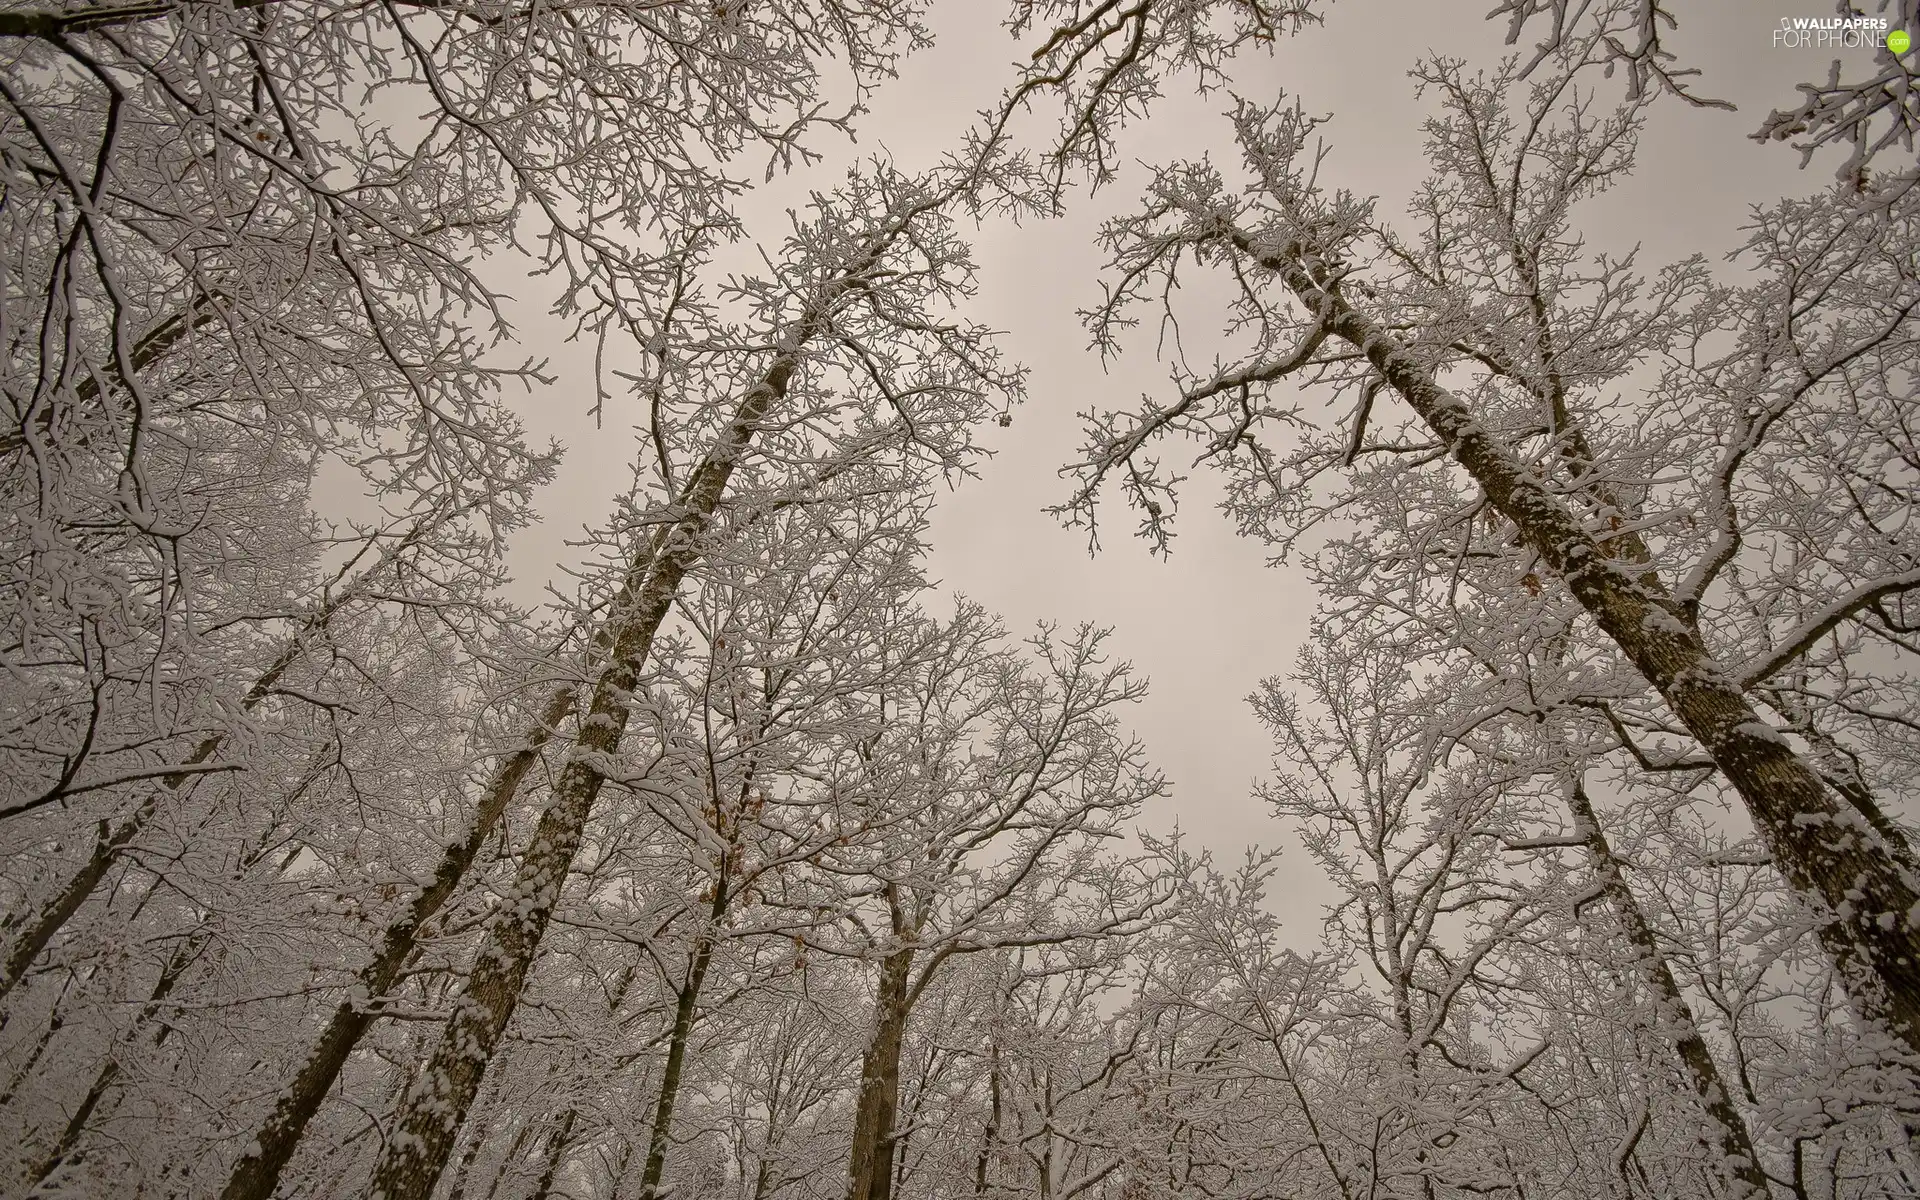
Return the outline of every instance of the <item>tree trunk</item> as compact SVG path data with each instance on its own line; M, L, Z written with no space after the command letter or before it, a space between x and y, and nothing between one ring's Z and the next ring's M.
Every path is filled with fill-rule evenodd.
M671 1122L684 1067L686 1050L697 1007L697 1000L715 948L715 932L730 900L727 892L728 858L722 855L706 925L698 937L685 979L677 994L674 1021L661 1083L653 1117L640 1188L640 1200L656 1200L670 1142Z
M65 1008L72 979L70 975L67 986L56 999L46 1025L41 1031L33 1049L7 1079L4 1090L0 1090L0 1111L12 1104L19 1088L33 1075L52 1042L64 1026L66 1015ZM0 1030L5 1028L4 1014L0 1014Z
M495 1200L513 1165L518 1159L537 1126L534 1122L527 1122L520 1128L499 1164L495 1167L492 1178L485 1194L485 1200Z
M139 1009L123 1038L129 1044L159 1015L164 1002L188 968L198 958L212 938L214 928L205 917L175 946L161 971L148 1001ZM119 1055L110 1055L97 1074L86 1097L70 1118L51 1156L34 1173L35 1183L43 1185L62 1165L76 1160L75 1147L104 1100L110 1094L122 1071ZM233 870L233 881L240 881L276 846L271 826L258 844L242 855ZM155 1049L164 1045L176 1026L163 1022L151 1039ZM157 890L165 881L157 879L154 886Z
M472 1169L480 1151L489 1139L490 1130L484 1123L469 1144L456 1167L447 1192L447 1200L465 1200L467 1181L471 1177Z
M629 715L628 697L639 682L655 637L686 575L700 559L703 539L734 470L771 407L784 396L799 359L791 350L778 355L766 375L745 395L727 428L686 482L676 504L682 515L657 538L655 551L635 562L609 612L609 660L597 679L574 753L563 769L511 888L496 906L469 979L419 1085L404 1100L394 1122L395 1131L375 1168L370 1194L384 1200L424 1200L432 1190L500 1036L513 1013L604 779L593 761L616 755ZM801 322L793 345L808 341L821 321L818 315Z
M852 1136L848 1200L888 1200L891 1194L893 1147L892 1129L898 1102L900 1061L908 1012L909 980L914 954L913 948L902 948L883 959L877 995L874 1031L863 1058L861 1084Z
M62 927L78 911L114 863L150 821L164 795L177 792L200 775L181 773L164 777L164 791L154 789L134 812L115 828L102 821L92 856L42 908L0 966L0 999L4 999ZM323 631L341 610L361 597L375 567L367 570L322 603L307 619L242 697L241 712L252 712L277 686L284 675L305 652L314 635ZM223 733L204 737L183 766L197 766L211 758L225 740ZM418 520L387 554L395 554L419 542L434 527L436 518Z
M1588 852L1591 868L1627 939L1637 972L1656 1002L1656 1034L1671 1041L1681 1065L1702 1107L1717 1130L1719 1172L1742 1200L1767 1200L1769 1190L1748 1130L1721 1076L1650 926L1626 882L1619 860L1614 856L1582 784L1576 781L1568 791L1567 802Z
M572 688L560 688L551 696L538 724L521 747L497 768L465 840L448 846L432 880L401 917L386 928L377 955L359 972L356 987L341 1001L289 1088L285 1091L234 1170L221 1194L221 1200L268 1200L303 1133L375 1015L371 1006L390 991L414 950L420 930L449 901L555 729L573 708Z
M1895 858L1910 875L1920 875L1920 863L1906 834L1886 815L1854 763L1835 738L1819 728L1809 708L1784 689L1762 687L1759 691L1767 703L1793 724L1788 727L1809 744L1809 759L1828 785L1853 805L1879 835Z
M1381 377L1437 435L1500 511L1664 699L1739 793L1777 868L1820 919L1819 937L1857 1014L1870 1024L1883 1026L1920 1057L1920 890L1853 804L1837 800L1811 765L1752 707L1734 673L1714 658L1700 633L1649 566L1620 563L1627 541L1589 532L1545 480L1527 469L1461 399L1440 384L1420 357L1350 305L1315 248L1296 239L1276 248L1234 231L1232 241L1283 280L1328 332L1357 348Z
M1001 1063L997 1041L989 1044L989 1109L975 1166L974 1192L976 1196L983 1196L987 1193L990 1168L999 1137L1002 1103Z
M117 827L102 819L99 825L94 849L88 860L51 899L44 904L11 948L0 970L0 1000L12 991L56 934L81 907L118 858L156 812L162 792L155 790ZM186 763L194 766L212 756L220 740L217 736L204 739ZM172 776L165 785L172 789L174 778L183 780L197 776Z
M578 1119L578 1110L570 1107L563 1115L560 1123L549 1137L541 1173L528 1200L546 1200L551 1194L555 1178L564 1159L567 1148L571 1145L573 1132Z

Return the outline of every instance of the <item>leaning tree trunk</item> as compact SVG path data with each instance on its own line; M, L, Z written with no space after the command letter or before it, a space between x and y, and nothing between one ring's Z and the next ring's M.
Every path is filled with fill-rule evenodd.
M548 1200L560 1168L565 1158L567 1150L572 1143L574 1130L578 1121L578 1110L570 1107L564 1113L559 1124L550 1134L544 1152L542 1169L528 1200Z
M1920 860L1905 832L1890 819L1878 802L1868 782L1836 738L1819 728L1809 707L1784 688L1763 687L1758 691L1769 705L1793 724L1788 727L1809 745L1809 758L1825 782L1852 805L1879 835L1893 856L1910 875L1920 875Z
M908 1013L909 979L915 951L910 947L894 951L883 960L877 993L874 1030L863 1058L860 1092L857 1103L849 1160L850 1178L848 1200L889 1200L892 1182L893 1126L898 1104L900 1062Z
M731 899L727 887L731 858L723 854L717 871L713 897L703 928L697 938L685 978L677 993L674 1017L662 1079L654 1111L640 1187L640 1200L658 1200L660 1182L670 1144L671 1124L685 1063L685 1056L697 1008L698 998L715 949L716 934Z
M448 846L432 880L401 916L386 928L378 952L358 974L355 987L342 999L296 1075L237 1164L221 1194L221 1200L268 1200L306 1127L377 1013L371 1007L391 990L415 948L422 928L448 902L503 814L556 726L567 717L573 705L573 689L564 687L552 694L537 726L530 731L521 748L500 762L464 839Z
M1702 1108L1713 1123L1719 1170L1740 1200L1766 1200L1770 1193L1752 1139L1660 948L1651 926L1627 884L1619 859L1614 855L1581 783L1573 783L1566 799L1599 886L1624 932L1637 974L1654 998L1656 1035L1669 1040Z
M12 945L0 970L0 999L4 999L22 979L57 933L80 909L118 859L156 813L162 796L183 786L199 775L178 774L165 777L162 789L152 789L134 812L115 826L103 819L99 824L94 847L89 859L43 904L32 918L22 922L24 929ZM206 762L217 750L223 738L214 734L202 740L183 765L194 766Z
M533 1121L522 1125L494 1170L483 1200L494 1200L511 1173L513 1165L517 1162L538 1127ZM462 1193L450 1193L448 1200L461 1200Z
M746 394L725 430L685 483L675 505L681 515L658 536L653 552L634 565L610 609L608 661L596 680L574 753L560 774L513 884L496 906L468 981L424 1074L394 1117L395 1130L374 1170L371 1194L384 1200L423 1200L432 1191L498 1040L514 1010L604 780L597 765L617 754L629 716L629 696L640 680L656 635L686 575L700 559L705 537L736 466L750 446L766 414L783 398L799 364L797 350L825 326L825 310L851 287L852 272L828 288L827 303L804 316L767 372Z
M1326 332L1352 345L1440 439L1497 510L1514 523L1526 545L1564 580L1571 593L1658 692L1739 793L1779 872L1819 917L1819 937L1855 1010L1869 1024L1883 1026L1920 1058L1920 890L1853 804L1838 800L1809 763L1754 709L1733 671L1715 659L1700 632L1649 565L1625 561L1635 540L1591 533L1545 480L1529 470L1463 400L1439 383L1427 365L1388 331L1354 309L1316 247L1297 239L1275 247L1235 230L1233 243L1283 280Z
M114 1051L100 1068L89 1090L68 1121L53 1150L32 1175L38 1194L61 1167L80 1160L76 1148L89 1125L101 1111L101 1105L112 1092L122 1073L122 1055ZM159 1015L180 979L214 938L214 926L203 920L176 944L166 961L147 1000L120 1041L130 1047ZM270 828L257 846L244 853L234 867L232 877L238 883L270 852L275 843ZM164 1021L151 1037L155 1049L165 1045L176 1026Z
M732 474L760 431L761 422L786 396L807 344L830 331L832 314L845 297L868 289L871 274L895 240L908 232L913 218L946 202L945 198L889 221L819 290L781 337L767 372L746 392L731 419L682 486L674 505L679 515L629 569L598 638L608 658L596 680L574 752L563 769L508 893L496 904L469 979L423 1077L395 1115L395 1130L374 1170L370 1194L383 1200L423 1200L432 1191L500 1036L513 1013L604 779L596 765L617 753L629 715L628 699L648 660L654 639L685 577L700 560L711 522L725 497Z

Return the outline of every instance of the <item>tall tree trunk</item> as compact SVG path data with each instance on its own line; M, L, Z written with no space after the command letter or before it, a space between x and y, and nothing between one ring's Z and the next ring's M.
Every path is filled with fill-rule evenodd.
M0 1089L0 1109L4 1109L12 1103L20 1088L36 1071L40 1061L65 1024L67 1003L74 980L71 973L52 1007L46 1026L42 1030L32 1050L19 1064L7 1079L4 1089ZM0 1018L0 1029L4 1028L5 1021Z
M1789 728L1808 743L1810 760L1830 787L1853 805L1880 836L1896 859L1910 875L1920 875L1920 863L1907 836L1887 815L1878 803L1868 783L1836 738L1819 728L1809 707L1786 689L1765 687L1759 690L1765 701L1791 723Z
M1001 1064L998 1044L996 1040L989 1044L989 1109L975 1166L974 1194L983 1197L987 1192L990 1167L999 1138L1002 1104Z
M1527 546L1564 579L1571 593L1658 692L1739 793L1778 870L1820 918L1819 937L1857 1014L1870 1024L1883 1026L1920 1058L1920 889L1864 817L1826 787L1816 770L1754 709L1734 671L1716 660L1688 612L1674 600L1651 566L1619 560L1638 556L1636 538L1591 533L1546 480L1529 471L1465 401L1440 384L1422 359L1349 303L1317 248L1297 239L1275 247L1237 230L1228 235L1236 246L1276 274L1303 301L1322 329L1358 349L1388 386L1431 428L1499 512L1514 523Z
M876 998L875 1026L862 1062L861 1088L857 1103L850 1153L850 1183L847 1200L889 1200L892 1182L893 1137L892 1131L898 1103L900 1062L908 1013L909 979L915 951L910 947L894 951L883 960Z
M631 1139L623 1139L608 1172L608 1176L611 1182L611 1194L617 1198L620 1193L620 1183L624 1179L631 1160L634 1143Z
M129 1044L160 1014L164 1002L188 967L198 958L213 936L213 928L203 918L173 949L150 995L124 1036ZM33 1176L37 1183L44 1183L63 1163L74 1160L74 1149L102 1103L113 1090L122 1070L119 1055L111 1055L100 1069L86 1097L69 1120L54 1151ZM238 883L277 846L271 826L258 844L244 852L233 869L232 879ZM153 1036L152 1045L157 1048L164 1045L176 1026L163 1022ZM291 856L282 862L282 872L291 862ZM310 780L317 769L310 768L306 779ZM156 880L156 890L165 881ZM296 793L307 785L303 781Z
M684 1067L686 1050L697 1009L698 997L715 948L716 932L730 899L727 889L730 858L723 854L716 876L714 894L705 924L696 941L685 978L677 993L674 1020L653 1118L640 1187L640 1200L656 1200L670 1142L671 1124Z
M518 1159L537 1128L537 1123L531 1121L522 1125L500 1162L495 1168L485 1196L485 1200L495 1200L513 1165Z
M480 1151L488 1141L491 1131L484 1122L469 1144L456 1166L447 1191L447 1200L464 1200L467 1184Z
M1713 1123L1719 1156L1718 1171L1741 1200L1766 1200L1770 1193L1752 1139L1660 948L1651 926L1627 884L1619 861L1613 854L1582 784L1576 780L1568 790L1567 802L1588 853L1591 869L1627 940L1637 974L1656 1002L1656 1035L1669 1040L1704 1111Z
M510 890L495 907L464 994L450 1017L422 1082L396 1113L396 1129L374 1170L371 1194L381 1200L424 1200L434 1186L500 1036L513 1013L604 779L594 763L617 753L629 715L628 699L650 657L653 640L685 577L702 557L706 535L736 467L750 448L767 414L784 399L808 344L831 331L833 314L847 296L866 291L890 246L910 233L917 218L965 194L969 181L892 215L850 256L843 269L820 284L793 322L780 332L768 370L744 395L730 420L682 485L674 503L679 517L660 531L648 552L631 564L601 632L608 659L596 681L575 750L562 771Z
M800 360L795 348L778 353L765 376L746 393L729 424L683 486L676 505L681 515L658 536L653 552L635 562L609 610L609 659L596 681L575 750L562 771L511 888L496 906L470 977L420 1083L403 1102L394 1123L396 1129L374 1170L371 1194L384 1200L425 1200L435 1184L498 1040L513 1012L605 778L593 763L616 755L630 714L628 698L639 682L657 633L686 575L701 558L704 540L733 472L771 408L783 398ZM805 344L823 327L828 303L812 311L795 326L788 348ZM845 275L827 290L831 302L850 286Z
M574 1130L578 1120L578 1110L570 1107L563 1115L559 1124L548 1137L541 1173L528 1200L546 1200L551 1195L554 1182L565 1157L566 1150L572 1143Z
M356 985L338 1005L291 1085L282 1095L232 1172L220 1200L268 1200L304 1131L376 1014L371 1006L390 991L413 952L421 929L449 901L556 728L573 709L573 689L562 687L551 696L537 726L530 731L522 747L500 762L464 840L448 846L433 878L403 914L386 928L376 956L359 972Z

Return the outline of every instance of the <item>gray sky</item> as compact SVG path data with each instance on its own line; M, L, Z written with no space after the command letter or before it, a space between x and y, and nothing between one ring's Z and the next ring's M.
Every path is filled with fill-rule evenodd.
M1283 832L1249 795L1251 782L1268 770L1268 743L1244 701L1260 678L1288 670L1315 601L1298 567L1268 568L1262 546L1239 538L1212 506L1204 472L1186 485L1173 558L1162 562L1129 535L1133 517L1110 511L1102 555L1089 560L1083 532L1064 530L1041 510L1067 493L1056 472L1079 444L1078 411L1135 406L1143 389L1164 395L1165 372L1147 347L1105 373L1074 313L1099 298L1093 232L1100 218L1130 207L1145 176L1137 166L1061 223L987 226L974 238L983 284L972 316L1005 332L1004 349L1032 369L1029 399L1008 430L991 430L998 453L974 480L940 502L932 567L934 578L999 612L1016 632L1041 619L1116 625L1113 647L1153 680L1152 697L1135 712L1137 729L1176 791L1148 820L1162 830L1177 820L1200 842L1232 857L1248 842L1283 843ZM1643 139L1636 177L1589 208L1589 245L1617 253L1640 243L1648 267L1700 251L1716 259L1735 247L1748 205L1826 185L1832 166L1819 161L1802 173L1793 150L1747 139L1771 108L1792 103L1794 82L1824 77L1830 53L1770 46L1780 16L1828 14L1825 0L1702 0L1679 7L1686 25L1670 41L1685 63L1704 68L1701 90L1739 105L1735 113L1660 104ZM1397 214L1423 174L1419 107L1406 72L1429 49L1492 67L1505 29L1483 19L1489 0L1395 4L1349 0L1331 7L1326 23L1241 64L1236 89L1265 103L1280 87L1335 119L1326 132L1335 149L1322 178L1380 198L1382 214ZM513 559L516 598L531 600L558 566L577 559L564 541L605 516L609 497L626 481L634 447L613 404L605 431L596 434L586 416L589 348L560 342L561 326L539 315L537 284L517 315L529 352L548 355L560 383L521 402L530 428L569 446L564 478L541 498L546 522L519 537ZM1020 50L996 24L1007 7L998 0L942 0L936 11L937 46L882 92L852 154L887 147L905 167L931 162L1004 87ZM1157 163L1227 145L1226 99L1183 96L1177 83L1154 116L1123 143L1130 159ZM744 207L754 228L776 238L785 228L782 210L840 177L851 155L841 155L802 175L773 182ZM1298 902L1318 897L1304 853L1287 860ZM1196 362L1212 357L1211 331L1188 327L1186 349ZM1301 933L1313 920L1303 911L1292 922Z

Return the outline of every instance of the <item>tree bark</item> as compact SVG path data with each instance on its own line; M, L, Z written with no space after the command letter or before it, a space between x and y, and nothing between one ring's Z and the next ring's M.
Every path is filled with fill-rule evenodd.
M670 1146L671 1123L684 1068L686 1051L701 989L715 948L715 932L730 900L727 890L728 858L722 856L706 925L697 939L685 979L677 994L674 1021L651 1128L640 1188L640 1200L657 1200L666 1157Z
M874 1031L863 1058L861 1082L850 1151L850 1183L847 1200L890 1200L894 1143L892 1133L898 1102L900 1061L908 1012L909 986L914 950L910 947L894 951L883 960L877 993Z
M483 1124L469 1144L456 1167L447 1192L447 1200L464 1200L466 1193L466 1186L480 1150L489 1139L490 1130Z
M1328 332L1353 346L1438 437L1506 518L1663 698L1739 793L1779 872L1817 915L1821 941L1857 1014L1869 1024L1883 1026L1920 1058L1920 890L1853 804L1837 800L1813 767L1751 706L1735 673L1716 660L1699 631L1648 565L1623 563L1610 535L1590 533L1541 476L1527 469L1462 399L1441 385L1421 359L1348 302L1316 248L1297 239L1276 247L1235 231L1227 236L1285 283Z
M1828 785L1855 807L1880 836L1896 859L1910 875L1920 875L1920 863L1907 836L1887 815L1878 803L1868 783L1834 737L1820 729L1808 707L1783 689L1762 686L1760 693L1769 705L1792 723L1790 729L1808 743L1810 760Z
M190 965L199 957L213 935L213 927L204 918L174 946L149 998L135 1017L124 1038L129 1043L160 1014L162 1006ZM120 1076L122 1070L119 1055L112 1055L102 1066L81 1105L71 1117L53 1153L35 1173L36 1183L43 1183L65 1162L73 1161L79 1139ZM233 878L237 883L270 852L275 843L271 828L263 836L259 844L243 855L234 869ZM156 1048L164 1045L176 1026L163 1022L151 1040ZM156 889L165 882L156 879Z
M160 0L151 2L75 12L49 11L16 11L0 15L0 37L54 39L91 30L158 19L174 11L176 5Z
M1586 846L1593 874L1624 932L1639 977L1656 1002L1656 1033L1671 1042L1682 1069L1715 1129L1721 1173L1741 1200L1767 1200L1770 1193L1747 1127L1719 1073L1716 1064L1659 946L1652 928L1626 882L1619 860L1614 856L1582 784L1575 782L1568 791L1567 803Z
M77 913L117 859L147 826L165 795L176 793L201 775L183 772L165 776L162 789L152 790L134 812L116 826L101 821L93 854L60 890L44 904L0 964L0 1001L8 995L63 926ZM241 712L251 712L277 687L287 671L302 657L314 636L325 631L337 613L362 597L369 572L325 600L306 620L241 698ZM212 734L202 740L182 766L193 767L210 760L225 740L225 734ZM395 545L396 552L416 543L432 525L422 521ZM172 342L150 339L142 345L150 348L152 358L165 351ZM143 365L137 352L135 366Z
M569 1147L573 1144L579 1121L578 1107L569 1107L563 1114L559 1124L548 1138L541 1173L527 1200L547 1200ZM609 998L608 1005L610 1016L616 1016L636 974L636 967L630 964L622 973ZM481 1139L476 1139L475 1146L479 1145Z
M564 1158L567 1148L571 1145L573 1132L578 1120L578 1110L570 1107L563 1115L559 1125L554 1129L548 1140L541 1173L528 1200L546 1200L551 1195L554 1182Z
M511 1171L513 1165L519 1158L537 1126L532 1121L522 1125L494 1171L485 1194L485 1200L494 1200Z
M557 726L573 708L573 689L564 687L552 694L537 726L528 734L523 747L502 761L491 780L465 840L448 846L430 884L419 893L404 914L386 928L377 955L360 971L354 988L340 1003L290 1086L286 1089L236 1166L221 1194L221 1200L269 1200L300 1138L376 1014L372 1006L390 991L415 948L421 928L449 901Z
M976 1196L984 1196L987 1192L990 1167L999 1138L1002 1103L1001 1063L997 1040L989 1044L989 1108L975 1165L974 1192Z
M574 753L561 773L511 888L497 905L468 981L419 1085L404 1100L394 1122L395 1131L376 1166L370 1194L383 1200L424 1200L432 1190L500 1036L514 1010L604 779L594 762L617 754L629 715L629 698L648 660L655 635L671 607L683 579L701 557L703 540L732 474L772 406L784 397L799 360L791 347L778 355L765 376L746 393L727 428L686 482L676 504L682 515L659 536L654 552L636 561L611 608L609 660L595 683ZM789 347L806 343L822 324L818 309L800 322Z

